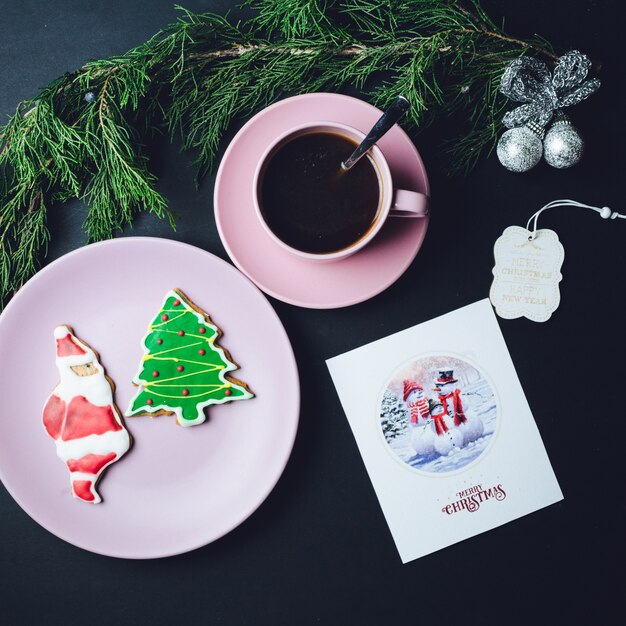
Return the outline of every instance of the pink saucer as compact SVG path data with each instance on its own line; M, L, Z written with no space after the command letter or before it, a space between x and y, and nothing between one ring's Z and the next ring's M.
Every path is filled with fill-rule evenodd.
M252 194L252 181L256 165L265 148L276 136L295 125L310 121L332 121L341 122L367 132L381 114L379 109L359 99L331 93L313 93L285 99L263 110L245 124L232 141L223 157L216 179L214 199L216 222L223 243L234 264L266 293L285 302L304 307L321 309L342 307L362 302L378 294L396 281L412 262L421 246L428 227L428 218L412 219L390 218L372 243L349 258L337 262L318 263L300 259L282 249L270 238L256 218ZM413 143L397 124L378 144L388 161L396 187L429 194L429 185L424 165Z

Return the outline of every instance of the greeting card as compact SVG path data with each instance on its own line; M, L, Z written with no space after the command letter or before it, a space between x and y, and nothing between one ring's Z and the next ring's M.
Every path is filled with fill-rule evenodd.
M503 524L563 499L562 495L490 303L486 299L327 360L327 364L400 556L404 563Z

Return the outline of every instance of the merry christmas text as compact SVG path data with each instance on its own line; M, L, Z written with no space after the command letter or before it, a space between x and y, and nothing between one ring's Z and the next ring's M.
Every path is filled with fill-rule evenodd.
M506 493L501 484L485 489L479 484L459 492L456 495L459 499L449 504L442 508L442 512L450 515L465 510L471 513L477 511L480 507L482 503L490 499L494 499L500 501L506 499Z

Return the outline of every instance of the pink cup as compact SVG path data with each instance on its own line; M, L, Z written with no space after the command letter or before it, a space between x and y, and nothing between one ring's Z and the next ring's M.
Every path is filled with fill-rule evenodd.
M368 244L380 231L388 217L421 218L428 214L428 197L422 193L394 188L390 168L381 150L375 144L363 158L370 158L377 172L380 194L377 214L367 233L352 244L340 250L328 253L312 253L293 248L280 239L270 228L264 219L259 200L259 187L265 164L276 149L293 139L304 134L322 132L330 132L341 135L359 143L364 139L365 134L355 128L336 122L323 121L301 124L293 127L280 135L267 147L261 156L255 170L253 181L253 198L256 215L266 232L280 247L299 257L314 261L332 261L342 259L358 251Z

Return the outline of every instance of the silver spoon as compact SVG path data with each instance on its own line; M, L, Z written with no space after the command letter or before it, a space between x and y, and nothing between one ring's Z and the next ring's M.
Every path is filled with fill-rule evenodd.
M383 114L360 144L355 150L341 165L342 170L346 171L353 167L370 149L381 137L387 133L409 108L409 102L404 96L398 96Z

